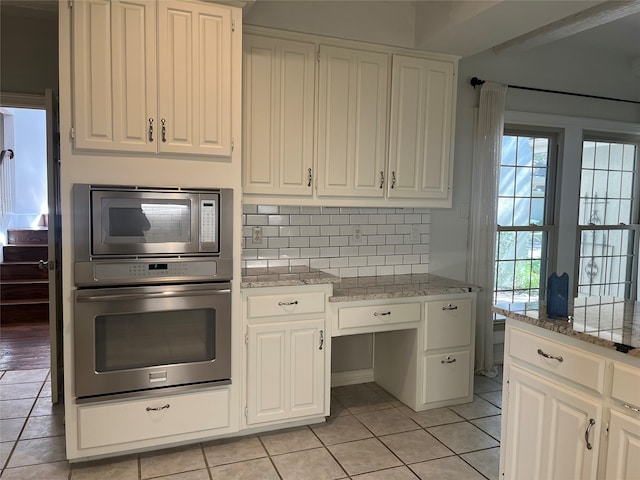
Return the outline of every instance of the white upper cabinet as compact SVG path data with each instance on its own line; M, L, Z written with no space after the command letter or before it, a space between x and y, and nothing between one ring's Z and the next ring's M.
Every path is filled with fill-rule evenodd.
M388 55L384 53L321 45L320 50L318 141L318 195L383 197L383 189L386 151L388 80Z
M75 3L73 9L73 111L76 148L117 150L137 152L151 152L157 149L156 143L148 141L157 116L156 67L156 3L146 1L92 0Z
M282 205L316 205L320 202L328 206L451 207L451 193L457 59L450 56L280 31L250 26L243 37L244 64L243 79L243 193L250 202L276 202Z
M314 116L315 58L316 47L313 43L280 39L265 36L245 35L243 39L244 100L243 171L245 193L262 194L290 194L310 197L313 193L313 138Z
M160 2L127 0L90 0L73 3L73 116L75 148L126 152L173 153L230 156L232 147L231 116L232 57L231 52L232 30L232 8L213 4L164 0Z
M160 136L159 151L164 152L231 156L231 78L232 74L231 57L231 10L225 7L202 3L173 2L162 0L159 4L159 132Z
M409 198L446 199L450 196L451 160L450 162L453 136L452 118L454 93L454 66L451 62L398 55L393 55L391 94L391 111L389 153L389 170L388 195L392 198Z

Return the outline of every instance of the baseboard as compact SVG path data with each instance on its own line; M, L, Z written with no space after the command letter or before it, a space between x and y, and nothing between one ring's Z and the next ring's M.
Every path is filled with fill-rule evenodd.
M373 369L364 369L360 370L356 370L331 373L331 386L334 387L365 383L374 381L374 373Z

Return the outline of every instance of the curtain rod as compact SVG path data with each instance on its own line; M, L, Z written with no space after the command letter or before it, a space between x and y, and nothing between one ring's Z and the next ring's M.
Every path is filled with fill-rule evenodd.
M631 100L616 98L592 95L569 92L545 89L521 86L513 85L506 85L510 88L541 92L558 94L576 96L597 99L629 103L636 104L640 104L640 101ZM485 81L480 79L476 77L470 79L470 83L474 88L485 83Z

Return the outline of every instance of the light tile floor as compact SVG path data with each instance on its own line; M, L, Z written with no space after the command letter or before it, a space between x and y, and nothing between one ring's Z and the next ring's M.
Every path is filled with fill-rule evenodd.
M320 479L401 480L408 479L469 480L498 479L498 461L501 409L501 375L495 379L476 376L473 403L415 413L374 383L337 387L332 390L332 414L327 423L226 440L214 441L177 448L71 465L65 459L64 432L62 406L52 406L47 369L0 372L0 477L4 480L100 480L104 479L139 480L158 478L165 480L266 479Z

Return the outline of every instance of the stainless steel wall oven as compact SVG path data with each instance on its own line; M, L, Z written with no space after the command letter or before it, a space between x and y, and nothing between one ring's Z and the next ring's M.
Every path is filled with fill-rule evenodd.
M113 396L140 395L205 385L220 385L231 383L231 284L233 268L232 236L233 192L229 189L196 189L113 186L76 184L73 190L75 275L74 338L75 392L79 402L98 400Z

